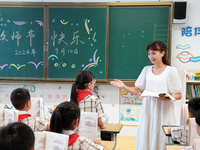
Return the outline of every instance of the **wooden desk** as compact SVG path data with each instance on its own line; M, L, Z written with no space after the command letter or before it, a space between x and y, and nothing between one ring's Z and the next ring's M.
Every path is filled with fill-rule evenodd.
M162 127L166 137L166 144L176 144L174 142L176 141L173 141L172 137L171 139L171 134L169 134L168 130L170 130L168 129L172 127L176 127L178 126L173 126L163 125Z
M123 125L124 124L103 124L107 127L105 129L101 129L102 134L103 133L107 133L111 134L111 141L116 141L117 143L117 135L120 131Z
M166 145L166 150L181 150L185 147L187 146L175 145Z
M165 135L170 135L168 131L170 127L171 128L173 126L163 126L163 128Z
M106 146L108 150L115 150L116 145L116 141L101 141L102 144Z

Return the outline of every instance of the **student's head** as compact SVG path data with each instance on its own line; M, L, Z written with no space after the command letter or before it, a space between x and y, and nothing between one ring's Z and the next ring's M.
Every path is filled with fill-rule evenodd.
M163 55L162 58L162 62L167 65L171 65L170 64L167 54L167 48L166 44L161 41L155 41L151 43L147 46L147 48L146 49L148 53L151 51L155 51L159 52Z
M200 109L196 114L195 118L196 122L196 129L199 136L200 136Z
M189 115L190 118L195 117L198 110L200 110L200 97L193 97L195 98L191 98L188 103L188 107Z
M80 116L80 111L79 107L75 104L71 102L63 102L57 106L53 112L52 117L51 115L50 125L50 129L52 132L61 133L62 133L62 130L74 130L78 125L79 120Z
M33 132L31 128L27 125L23 123L19 122L15 122L10 124L9 124L0 128L0 150L34 150L35 137Z
M27 104L28 102L28 105L32 105L31 104L30 99L30 95L28 90L23 88L18 88L14 90L13 90L10 97L12 105L18 110L20 110L24 109L24 108ZM32 106L28 106L30 107Z
M89 71L81 70L83 71L80 71L76 74L74 83L73 84L71 90L71 101L72 101L76 103L77 103L76 98L77 100L77 93L76 91L77 89L82 90L87 89L91 91L92 91L92 90L94 87L95 82L94 77L94 75Z

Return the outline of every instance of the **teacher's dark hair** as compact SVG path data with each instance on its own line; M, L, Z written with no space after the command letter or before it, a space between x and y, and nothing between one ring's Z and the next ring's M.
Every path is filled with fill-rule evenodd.
M165 54L162 58L163 63L167 65L171 65L170 64L167 54L167 48L166 44L161 41L155 41L151 43L150 43L147 47L146 49L148 53L149 50L160 51L162 53L164 50Z
M91 82L94 78L94 75L89 71L81 70L83 71L80 71L76 74L74 83L73 84L71 88L71 92L70 101L76 103L74 104L78 104L77 99L77 94L76 90L78 89L83 90L86 88L87 83Z
M75 104L71 102L64 102L60 104L59 104L53 112L53 113L50 120L50 130L53 131L51 132L62 133L62 130L73 130L73 124L72 126L73 121L80 118L80 111L79 107Z

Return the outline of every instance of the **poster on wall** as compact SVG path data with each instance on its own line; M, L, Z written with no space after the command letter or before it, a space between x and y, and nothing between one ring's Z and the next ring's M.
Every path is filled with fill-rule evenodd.
M141 91L138 95L134 95L130 93L129 93L124 89L120 88L119 91L119 122L124 125L133 126L138 125L140 110L141 112L142 99L144 98L140 97L141 93ZM135 86L131 86L129 87L133 87Z

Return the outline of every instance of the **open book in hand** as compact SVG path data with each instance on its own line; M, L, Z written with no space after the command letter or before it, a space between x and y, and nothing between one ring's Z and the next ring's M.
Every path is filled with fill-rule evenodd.
M35 136L35 150L66 150L68 149L68 145L69 137L68 135L52 132L46 131L42 131L44 132L34 132Z
M84 136L94 141L97 140L97 133L98 121L97 117L98 119L98 114L93 112L81 112L80 120L78 128L78 134L82 136Z
M146 90L144 90L141 95L143 97L159 97L165 94L165 97L169 98L173 101L175 101L175 98L169 94L167 93L158 93Z

